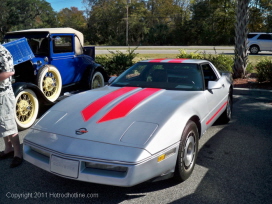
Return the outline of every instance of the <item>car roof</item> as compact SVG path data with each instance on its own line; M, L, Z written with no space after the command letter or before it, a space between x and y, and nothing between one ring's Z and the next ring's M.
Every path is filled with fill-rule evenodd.
M64 33L65 35L65 33L76 34L79 38L81 42L81 43L83 47L84 42L84 38L83 34L79 31L76 30L72 28L67 27L65 28L41 28L31 29L23 30L8 32L7 34L25 33L28 32L47 32L51 34L60 34Z
M193 59L177 58L160 58L158 59L152 59L140 61L140 62L155 63L187 63L198 64L210 62L207 60L197 59Z

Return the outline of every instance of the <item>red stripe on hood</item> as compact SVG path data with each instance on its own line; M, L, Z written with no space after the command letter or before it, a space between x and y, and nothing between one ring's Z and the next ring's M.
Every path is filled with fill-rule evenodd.
M135 107L141 102L145 99L157 92L161 90L161 89L150 88L146 88L128 97L118 104L112 109L103 117L96 123L99 123L104 122L110 120L117 119L123 117L124 117Z
M119 89L108 94L100 98L89 105L81 111L81 113L85 122L87 121L100 110L109 103L115 99L126 93L127 93L135 89L137 89L137 87L125 87L120 89Z

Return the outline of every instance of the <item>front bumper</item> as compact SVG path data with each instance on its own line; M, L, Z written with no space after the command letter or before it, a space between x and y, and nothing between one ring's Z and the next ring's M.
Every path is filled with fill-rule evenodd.
M79 151L79 155L74 153L61 151L35 143L27 139L27 136L24 141L24 159L29 162L38 167L56 175L67 178L82 181L117 186L122 186L127 187L132 186L165 174L169 172L173 172L175 167L177 155L177 145L168 148L156 155L150 155L146 158L136 162L132 162L117 160L110 160L103 158L93 157L93 155L87 155L88 153L84 155ZM168 155L166 159L158 162L158 157L162 154L169 151L171 149L171 155ZM123 154L132 154L136 155L137 154L132 152L130 147L124 147L128 150L122 149ZM85 145L92 147L93 146L92 141L84 141ZM105 169L99 168L102 166L106 166L111 168ZM112 149L114 156L116 153L117 149ZM146 151L142 149L137 149L134 151ZM68 140L72 138L65 138Z

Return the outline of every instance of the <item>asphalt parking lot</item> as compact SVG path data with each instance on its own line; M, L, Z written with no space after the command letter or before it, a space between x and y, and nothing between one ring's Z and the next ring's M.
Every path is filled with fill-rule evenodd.
M188 204L193 203L226 203L230 204L257 203L272 203L272 95L272 91L258 91L243 89L235 89L234 95L233 118L230 123L226 125L216 124L206 132L200 140L199 153L195 169L191 177L186 181L182 183L178 183L171 179L161 181L153 183L145 183L129 188L116 187L76 181L59 177L44 171L32 165L25 161L20 167L13 169L9 168L10 159L1 161L0 203L88 203L184 203ZM21 142L27 131L22 131L20 135ZM0 142L0 150L3 151L3 139Z

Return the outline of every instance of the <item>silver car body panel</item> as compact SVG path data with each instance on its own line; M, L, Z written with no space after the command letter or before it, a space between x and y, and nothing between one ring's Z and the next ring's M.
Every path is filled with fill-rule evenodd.
M218 78L217 82L223 86L214 90L191 91L183 91L133 87L119 87L107 86L71 96L58 103L48 110L31 129L24 140L24 159L41 168L58 175L69 178L96 183L121 186L131 186L164 174L174 171L176 163L178 149L182 133L187 122L193 117L199 118L200 136L211 126L226 108L230 86L230 81L226 75L221 76L213 65ZM113 168L127 168L124 172L103 170L91 167L98 164L113 166ZM161 162L159 158L163 153L168 156ZM201 61L193 60L194 64ZM89 168L87 163L91 163ZM136 104L135 99L139 100Z

